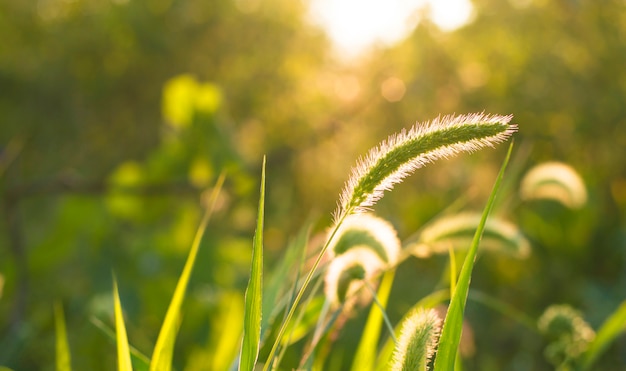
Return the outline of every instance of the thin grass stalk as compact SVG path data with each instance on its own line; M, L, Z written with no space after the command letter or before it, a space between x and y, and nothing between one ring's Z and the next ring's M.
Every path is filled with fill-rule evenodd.
M303 295L329 246L331 241L334 237L343 221L348 216L345 214L340 217L325 244L318 255L312 267L309 271L300 289L297 294L291 307L290 307L284 322L281 325L279 332L271 349L266 362L262 371L267 371L271 365L274 356L287 327L292 318L297 307Z
M304 369L309 362L311 358L315 353L318 347L329 333L332 327L342 312L342 307L333 311L329 319L324 322L320 328L316 333L309 347L301 361L298 369ZM330 309L329 303L326 299L324 307L326 309ZM321 362L321 360L317 360L317 362ZM327 315L324 313L324 317Z
M305 313L306 308L313 298L315 293L319 290L322 284L323 280L318 280L313 287L312 291L312 295L309 296L305 302L304 309L301 310L286 340L280 349L280 351L276 357L272 370L276 370L281 361L286 351L287 347L291 342L291 338L294 330L297 325L302 319ZM305 250L303 250L299 267L293 287L289 303L293 304L293 303L298 292L298 282L302 273L305 262ZM287 310L283 317L283 324L287 317L288 313Z
M315 294L319 291L322 286L323 280L318 279L312 288L310 294L302 304L302 308L296 317L293 324L291 325L291 329L285 341L282 342L282 347L278 356L276 356L272 370L277 370L280 363L286 351L288 346L292 344L296 340L292 340L293 334L295 330L305 316L308 307L315 298ZM341 311L340 310L334 311L330 319L326 321L323 328L320 332L321 336L316 340L321 341L325 333L334 323ZM314 349L319 345L312 342L311 350ZM322 307L322 312L326 305L326 298Z
M525 313L506 303L485 293L473 289L472 292L468 294L468 299L474 302L479 303L510 318L515 320L531 331L538 334L539 332L537 328L536 321Z
M384 304L380 301L376 291L374 289L369 282L365 281L364 283L367 288L373 296L373 300L377 308L379 309L384 322L386 325L392 339L396 344L398 339L396 339L393 327L386 313L386 299ZM393 280L393 273L392 274L392 278L388 278L388 276L384 276L389 280ZM394 271L388 271L390 272L396 272Z

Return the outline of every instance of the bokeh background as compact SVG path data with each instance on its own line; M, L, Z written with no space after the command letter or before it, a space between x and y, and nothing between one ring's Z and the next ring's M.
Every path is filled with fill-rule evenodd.
M328 226L340 191L358 157L387 136L417 122L447 114L477 112L512 114L520 129L499 212L518 224L533 243L533 255L524 261L486 255L478 261L471 285L537 318L551 303L567 303L579 308L595 329L626 297L626 3L621 0L474 0L471 20L455 30L441 30L422 8L414 29L399 42L375 45L355 57L344 58L321 27L311 20L307 1L279 0L111 0L0 0L0 184L2 215L0 226L0 364L19 370L52 370L54 365L53 303L60 300L64 305L75 370L107 370L115 368L114 345L92 322L93 317L111 324L113 270L119 282L131 343L149 356L201 215L203 199L222 171L226 174L225 188L204 240L190 286L176 348L175 367L180 370L209 369L222 313L241 309L248 275L262 159L267 155L267 186L265 244L267 273L299 231L310 227L314 236ZM378 204L376 213L392 222L404 240L452 203L461 201L463 209L482 209L506 149L502 147L434 164L419 171ZM475 335L475 354L464 360L467 370L547 370L540 337L505 317L471 302L466 313ZM520 203L516 191L522 173L537 163L553 160L566 162L579 171L586 183L590 200L581 210L569 210L556 203ZM397 320L416 300L444 286L445 258L410 259L400 267L392 295L391 318ZM349 364L364 318L360 314L344 328L339 369ZM622 336L601 360L598 369L620 369L626 366L626 341Z

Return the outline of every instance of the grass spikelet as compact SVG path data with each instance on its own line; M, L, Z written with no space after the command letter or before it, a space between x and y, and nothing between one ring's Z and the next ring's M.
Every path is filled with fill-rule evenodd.
M546 309L538 321L538 328L545 336L549 343L545 350L546 357L554 366L562 366L576 360L588 349L589 345L595 337L595 333L579 312L568 305L552 305Z
M480 214L472 212L468 212L439 218L422 231L419 242L411 249L413 254L419 257L426 257L432 254L439 254L448 253L450 246L454 249L466 249L470 246L473 237L481 218ZM488 219L485 225L481 242L481 249L501 252L517 258L526 258L530 253L530 243L521 232L517 226L505 220L495 217Z
M333 257L343 254L355 246L366 246L370 248L387 264L394 264L397 260L400 250L400 242L395 229L390 223L383 219L369 214L357 214L347 217L339 227L338 231L330 241L329 252Z
M587 200L587 193L585 185L579 174L570 166L566 164L558 162L547 162L538 165L529 170L521 181L520 192L520 197L525 200L544 199L548 199L556 201L571 209L577 209L583 206Z
M332 260L327 269L325 276L325 294L330 303L336 307L352 296L362 287L364 280L369 280L385 266L385 264L376 253L366 246L357 246Z
M433 309L426 310L419 308L402 323L401 328L401 334L392 357L392 365L391 370L396 371L403 371L426 370L429 362L435 350L439 337L441 325L441 320L437 314Z
M404 130L390 137L359 160L344 188L340 196L339 206L334 215L336 221L341 220L343 216L367 211L382 197L385 191L390 190L417 169L438 159L450 157L460 152L472 152L504 141L512 135L517 129L516 125L509 125L512 116L489 115L480 113L457 116L444 116L423 124L417 124L408 131Z

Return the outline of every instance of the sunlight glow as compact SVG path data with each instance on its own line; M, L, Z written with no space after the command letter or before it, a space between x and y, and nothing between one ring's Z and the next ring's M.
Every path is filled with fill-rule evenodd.
M469 0L310 0L310 13L312 21L324 28L340 53L345 56L353 56L359 54L371 46L380 43L388 45L398 41L407 36L416 25L423 14L429 14L431 20L443 30L450 31L462 26L470 21L473 9Z

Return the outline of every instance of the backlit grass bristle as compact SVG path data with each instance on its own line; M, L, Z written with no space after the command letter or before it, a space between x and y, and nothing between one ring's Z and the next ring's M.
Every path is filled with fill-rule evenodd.
M391 136L359 160L341 194L338 208L334 215L337 222L347 215L364 212L371 209L386 191L390 190L417 169L438 159L450 157L460 152L472 152L505 141L517 130L517 126L509 124L512 116L491 115L480 113L458 116L444 116L423 124L417 124L410 129Z
M433 309L425 310L420 308L410 315L401 325L401 332L392 357L391 371L404 371L427 370L428 365L436 349L439 338L441 327L441 319Z
M552 305L546 309L538 321L538 329L547 339L549 343L545 350L546 358L555 365L561 365L566 362L578 359L588 348L590 343L595 337L595 333L588 323L584 320L580 312L568 305Z
M521 181L520 192L520 197L525 200L547 199L556 201L571 209L577 209L583 206L587 200L587 192L584 182L578 173L570 166L566 164L558 162L547 162L538 165L529 170Z
M448 254L450 246L454 249L467 249L470 245L474 234L480 221L481 215L472 211L440 218L424 228L416 245L410 247L412 253L419 257L427 257L433 254ZM526 258L530 253L530 243L517 226L501 218L491 217L486 222L480 245L482 249L501 252L517 258Z
M329 249L329 253L334 257L343 254L356 246L365 246L371 249L387 264L394 264L397 260L400 250L400 242L395 229L390 223L383 219L367 213L365 214L358 214L347 217L341 225L330 242Z
M343 254L334 258L330 263L325 274L325 294L330 303L336 307L343 303L361 289L365 280L370 280L385 267L385 264L374 251L366 246L357 246L352 248ZM364 294L367 291L363 290Z

